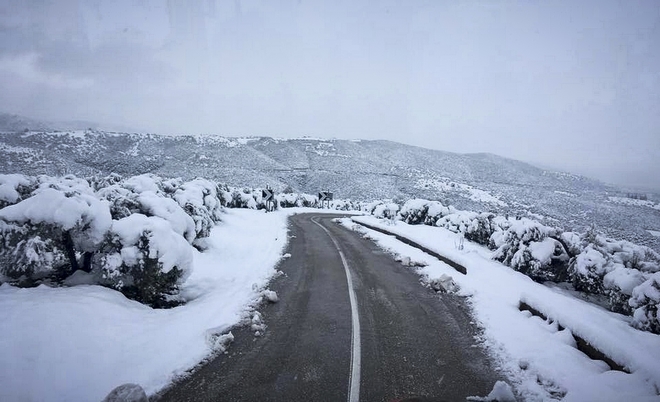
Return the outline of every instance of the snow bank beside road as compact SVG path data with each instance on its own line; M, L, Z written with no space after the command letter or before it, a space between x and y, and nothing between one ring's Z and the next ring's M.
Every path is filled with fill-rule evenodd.
M15 288L6 284L0 288L0 401L26 400L51 401L77 400L100 401L114 388L123 383L140 383L150 395L170 383L173 378L191 368L210 354L216 337L243 319L247 307L260 297L260 292L274 273L287 241L287 216L294 211L266 214L261 211L241 210L227 210L222 222L211 231L208 250L202 253L195 251L193 257L193 270L181 289L183 297L190 300L186 305L166 310L154 309L127 299L119 292L98 286L78 286L70 288L51 288L44 286L28 289Z
M490 259L492 252L482 246L466 242L462 251L457 248L461 236L442 228L418 225L414 226L399 222L393 226L373 217L353 217L354 221L367 223L406 237L467 267L468 275L461 275L447 265L387 235L361 228L382 247L411 260L426 263L425 267L416 268L419 274L431 280L440 278L443 274L452 276L460 288L460 294L469 295L476 319L484 329L485 342L514 382L519 393L526 400L544 400L564 397L563 401L584 401L657 400L660 386L660 336L636 330L628 326L627 317L607 311L534 282L526 276ZM560 331L557 322L545 321L517 309L522 298L551 318L572 329L575 333L630 369L632 374L612 370L603 362L591 360L575 348L575 342L568 328ZM354 226L351 221L343 220L349 226Z

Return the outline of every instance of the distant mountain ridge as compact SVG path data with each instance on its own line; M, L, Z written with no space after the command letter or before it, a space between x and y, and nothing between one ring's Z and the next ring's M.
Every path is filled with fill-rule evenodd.
M610 202L609 197L622 195L619 189L581 176L541 169L526 163L489 154L462 154L433 150L382 140L327 140L315 138L281 139L266 137L232 138L204 135L171 136L110 132L94 130L57 132L43 130L0 133L0 173L10 173L89 176L116 173L127 176L143 173L188 179L200 176L226 183L231 186L257 188L270 186L279 192L288 187L296 191L314 194L321 189L330 189L337 197L357 200L425 198L439 200L466 210L485 210L513 215L531 216L550 224L561 225L566 229L583 229L592 224L614 237L633 240L643 244L658 246L658 239L646 230L660 231L660 218L657 210Z
M14 114L0 112L0 132L15 132L38 131L53 131L84 130L90 129L99 130L112 130L128 132L135 131L120 125L107 125L94 122L81 120L65 121L50 121L35 119Z

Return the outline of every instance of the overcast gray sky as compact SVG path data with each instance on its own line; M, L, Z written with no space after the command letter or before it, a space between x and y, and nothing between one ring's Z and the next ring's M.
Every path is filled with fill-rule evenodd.
M85 120L161 133L208 133L226 135L316 136L338 138L387 139L430 148L459 152L487 152L577 172L611 182L660 188L660 1L384 1L156 0L4 0L0 2L0 111L53 120Z

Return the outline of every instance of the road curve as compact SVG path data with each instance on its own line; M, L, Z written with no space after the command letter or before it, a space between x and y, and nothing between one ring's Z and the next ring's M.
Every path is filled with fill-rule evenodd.
M256 338L248 328L233 330L236 339L227 353L208 362L188 377L169 388L157 400L165 401L391 401L416 396L431 401L460 401L471 395L486 395L500 377L485 352L474 340L476 332L463 299L452 295L439 295L420 285L418 276L358 234L332 222L333 216L322 214L301 214L290 218L288 253L292 255L277 267L286 274L272 281L271 288L277 291L281 301L261 309L268 328L263 336ZM353 301L350 295L347 272L354 290ZM354 334L358 340L357 368L356 363ZM359 321L356 332L356 314Z

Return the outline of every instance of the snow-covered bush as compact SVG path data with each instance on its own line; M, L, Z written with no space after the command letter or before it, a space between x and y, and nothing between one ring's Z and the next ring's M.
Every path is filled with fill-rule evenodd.
M496 228L493 222L494 214L488 213L482 213L463 211L457 211L452 208L453 212L445 215L438 219L435 219L435 226L442 227L456 233L461 233L468 240L484 245L488 245L491 237Z
M258 209L257 194L254 194L252 190L246 188L241 190L235 189L230 192L230 197L229 201L225 201L225 206L229 208L237 208ZM226 200L225 196L222 198Z
M185 238L189 243L197 245L196 239L208 237L211 229L220 219L222 208L222 203L219 197L217 184L204 179L197 179L187 182L183 182L179 179L164 180L152 175L142 175L123 180L112 180L113 184L98 190L98 195L110 202L110 210L114 219L121 219L138 212L147 216L158 216L170 222L174 230Z
M29 196L36 186L36 180L20 174L0 174L0 208L14 204Z
M634 309L632 325L637 328L655 333L660 335L660 319L658 307L660 304L660 272L656 272L650 276L647 280L634 289L629 304Z
M608 272L614 268L608 260L608 256L592 244L589 244L574 260L569 268L569 272L574 288L579 291L596 294L600 294L604 293L603 278Z
M400 207L399 205L393 202L382 202L372 206L371 214L378 218L385 219L392 219L396 218Z
M193 220L195 237L200 238L208 237L213 226L221 220L222 206L217 184L205 179L197 178L197 179L181 184L174 192L172 196L178 204ZM185 238L190 241L188 237Z
M435 225L438 219L456 211L453 207L446 207L438 201L432 201L421 199L412 199L404 203L399 212L400 219L409 224L418 224Z
M629 302L635 288L642 284L645 278L643 273L636 269L626 268L621 265L619 265L603 276L603 285L604 291L607 297L610 310L623 314L632 315L633 309Z
M430 201L422 199L413 199L404 203L399 212L399 216L401 220L409 224L421 224L442 227L456 233L463 234L466 239L482 244L487 245L496 227L493 222L495 215L487 212L481 213L466 211L460 211L451 206L446 206L437 201Z
M632 314L633 309L629 301L636 287L641 285L650 274L660 270L660 256L648 247L636 245L627 241L620 241L609 239L597 233L596 228L590 228L586 233L580 236L579 253L572 261L569 270L574 289L590 293L607 295L609 308L613 311L625 314Z
M360 205L350 200L347 200L337 199L330 202L330 209L331 209L339 211L347 211L360 210Z
M303 193L281 193L275 195L276 204L281 208L304 207L318 207L319 205L318 198L312 195Z
M282 193L275 195L276 202L280 207L284 208L288 208L297 207L298 198L297 194L291 193Z
M117 184L121 183L123 181L123 177L116 173L110 173L112 174L103 177L95 176L91 177L89 180L91 187L96 191Z
M131 215L133 213L141 212L141 205L137 198L138 194L137 194L130 190L121 186L121 183L116 183L106 187L100 188L97 193L97 196L104 200L108 201L111 215L114 220L121 219Z
M215 183L202 179L184 182L180 179L165 180L153 175L142 175L124 179L119 174L87 180L73 176L28 178L17 175L2 180L11 185L12 193L7 186L4 191L7 201L0 210L0 281L9 281L20 286L31 286L37 283L68 284L77 282L64 279L80 270L86 272L87 283L96 283L120 290L128 297L156 307L170 306L179 286L190 271L192 258L192 244L200 248L200 240L208 236L214 224L220 220L222 209L219 188Z
M2 265L6 275L14 278L17 271L29 276L44 273L47 266L52 270L61 266L50 265L49 261L57 262L61 260L59 253L63 250L69 262L69 274L79 269L89 272L91 268L91 256L98 248L111 224L111 218L107 202L100 200L94 196L87 182L68 178L43 183L34 191L32 196L16 204L0 209L0 220L11 225L23 227L25 243L16 243L15 238L22 230L11 230L6 235L10 246L18 247L12 251L9 247L1 252L6 259L12 253L16 259L9 259L10 265ZM27 254L23 256L19 250Z
M493 258L537 280L563 281L566 277L566 266L569 260L569 256L562 243L558 240L559 230L526 218L519 219L508 219L504 222L499 222L502 230L495 230L489 240L489 247L494 250Z
M69 262L62 244L57 240L61 238L61 232L47 233L55 228L51 226L18 225L0 220L0 277L4 277L8 280L18 280L22 285L31 286L35 280L43 279L57 271L63 269Z
M155 307L167 307L171 305L179 284L185 281L190 272L192 263L192 250L188 242L179 234L172 230L171 224L163 218L138 214L134 214L113 222L108 234L99 261L100 268L104 284L120 291L131 298Z

